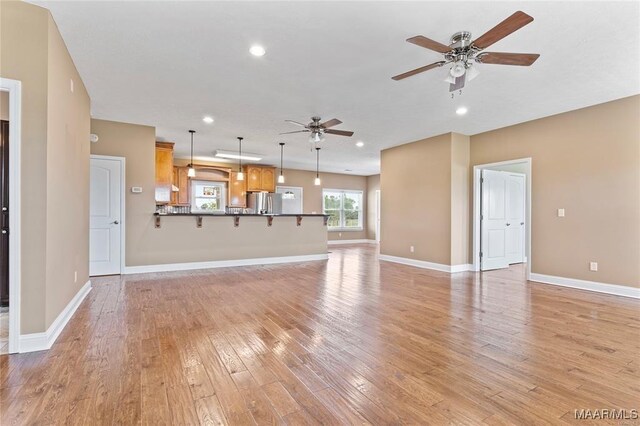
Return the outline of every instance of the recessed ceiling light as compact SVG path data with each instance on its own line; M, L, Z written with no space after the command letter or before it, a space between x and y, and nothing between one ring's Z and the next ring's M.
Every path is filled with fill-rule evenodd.
M210 124L214 122L214 118L210 116L205 116L204 118L203 116L203 121L208 124Z
M364 142L360 141L359 140L356 144L357 147L362 147L364 146Z
M259 45L252 45L250 49L250 53L255 56L260 57L264 55L265 55L266 51L265 51L264 47L263 47Z
M465 107L460 107L456 110L456 114L459 115L465 115L468 111L469 110Z

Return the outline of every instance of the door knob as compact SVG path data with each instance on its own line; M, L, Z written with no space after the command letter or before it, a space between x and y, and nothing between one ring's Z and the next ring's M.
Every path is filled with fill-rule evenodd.
M8 210L7 207L2 207L2 211L7 211Z
M524 225L524 222L520 222L520 225Z
M1 234L7 234L7 230L2 229L4 230L0 231L3 233Z
M506 223L506 226L510 226L510 223Z
M116 225L119 224L119 221L117 220L111 223L114 224Z

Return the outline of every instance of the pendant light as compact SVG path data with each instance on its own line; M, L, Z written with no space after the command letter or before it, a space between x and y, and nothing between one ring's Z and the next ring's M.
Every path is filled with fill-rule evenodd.
M196 130L188 130L191 135L191 161L189 165L188 173L188 177L195 177L195 170L193 162L193 143L194 143L193 139L195 131Z
M244 179L244 175L242 171L242 143L243 137L238 137L239 145L239 165L238 172L236 178L237 181L243 181Z
M285 183L285 178L283 174L283 148L285 144L286 143L281 142L279 143L281 150L281 161L280 174L277 181L279 183Z
M317 161L317 170L316 177L314 181L314 185L317 186L321 185L321 181L319 177L319 152L321 148L320 147L316 147Z

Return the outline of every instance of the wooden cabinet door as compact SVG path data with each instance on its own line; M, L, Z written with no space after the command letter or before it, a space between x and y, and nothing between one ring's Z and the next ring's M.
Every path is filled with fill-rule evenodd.
M246 208L246 200L245 181L237 181L237 171L230 171L229 190L229 207L239 207ZM247 178L245 175L245 179Z
M270 168L264 167L266 168L262 168L261 185L262 190L269 192L275 192L275 168Z
M171 203L171 187L173 180L173 143L168 143L162 142L160 143L156 143L155 158L155 198L157 203Z
M246 189L248 191L262 191L262 168L253 166L246 166L245 169L247 184Z
M179 184L179 167L174 166L173 169L172 180L172 184L176 186L176 188ZM175 205L179 204L179 192L175 192L172 190L170 197L170 203L171 205Z
M179 190L177 193L177 204L182 205L190 205L190 181L188 175L188 167L178 167L178 179L176 185Z

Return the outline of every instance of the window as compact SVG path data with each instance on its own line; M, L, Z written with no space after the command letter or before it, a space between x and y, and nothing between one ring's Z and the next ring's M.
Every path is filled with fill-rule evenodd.
M192 212L217 213L221 213L225 211L226 189L225 184L220 182L200 181L191 181L192 193L192 203L191 208Z
M323 213L329 216L327 225L330 230L363 230L363 217L362 206L363 192L352 190L333 190L327 189L323 191Z

